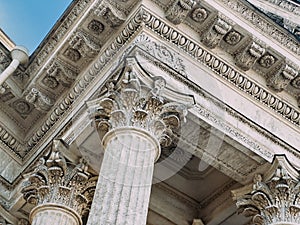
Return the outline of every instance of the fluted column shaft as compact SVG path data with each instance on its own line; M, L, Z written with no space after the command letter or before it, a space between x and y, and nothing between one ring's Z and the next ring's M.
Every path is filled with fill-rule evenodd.
M81 225L82 223L81 217L79 216L77 212L68 207L62 205L54 204L44 204L36 207L31 211L30 216L30 221L31 225Z
M146 224L147 213L150 196L151 187L154 163L160 152L160 145L157 139L145 130L132 127L123 127L111 130L104 136L103 140L105 152L94 198L90 214L88 221L88 225L129 225L137 224L141 225Z

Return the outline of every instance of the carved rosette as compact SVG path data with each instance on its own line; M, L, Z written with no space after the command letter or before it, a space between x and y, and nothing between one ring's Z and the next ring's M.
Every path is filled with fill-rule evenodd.
M22 194L24 198L28 203L33 204L38 208L48 207L50 204L51 208L55 207L65 207L70 208L81 216L85 215L88 211L91 204L97 180L89 173L87 164L85 160L81 159L79 163L75 166L67 164L66 159L62 156L60 152L64 147L62 142L58 140L53 141L52 151L45 157L40 158L38 165L23 184Z
M255 175L254 179L252 184L242 188L232 191L234 197L237 202L238 211L248 217L252 217L252 224L259 225L267 225L284 224L295 225L300 224L300 174L289 163L284 156L276 156L276 157L270 170L265 176L265 180L260 174Z
M190 11L191 11L195 4L195 1L193 0L176 0L171 7L170 6L166 12L166 18L175 24L179 24L183 22Z
M107 84L107 93L101 98L96 100L98 106L89 106L91 116L96 122L101 138L110 130L123 127L133 127L145 130L152 136L156 138L163 147L169 146L172 142L173 131L178 130L180 126L180 118L186 114L187 110L185 106L179 103L173 102L169 102L162 96L166 83L166 81L161 77L154 77L152 83L152 87L149 87L141 83L137 77L137 73L129 62L124 70L119 86L116 86L111 80Z
M238 53L237 53L235 57L236 61L236 65L240 67L242 70L246 71L252 68L252 67L257 60L264 54L265 50L262 46L255 42L253 42L244 49Z

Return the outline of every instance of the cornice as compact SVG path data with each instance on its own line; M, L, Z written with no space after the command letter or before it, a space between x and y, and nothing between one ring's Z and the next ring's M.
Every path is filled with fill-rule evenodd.
M290 51L299 56L300 54L300 44L295 38L290 36L288 32L284 32L283 29L271 22L267 19L258 13L248 7L243 1L237 0L215 0L218 2L224 5L228 8L234 12L240 17L245 19L253 25L262 32L262 33L271 38L277 43L285 48Z
M300 123L300 115L297 109L292 106L263 88L258 84L245 76L237 70L218 57L215 56L210 52L199 45L199 44L164 22L152 13L144 8L138 10L121 32L109 46L101 51L105 54L100 54L100 58L96 60L84 76L80 78L78 82L71 88L69 93L56 104L48 115L47 119L42 123L41 127L32 134L25 148L29 152L60 119L63 115L68 114L74 101L83 93L86 88L102 69L123 46L144 26L151 31L154 32L165 40L208 68L213 72L229 83L250 96L254 99L268 107L295 126L299 127Z
M234 67L230 65L225 61L204 48L198 43L187 36L184 33L177 30L164 22L150 12L145 11L145 27L153 31L159 36L184 52L195 60L204 65L217 75L248 95L262 104L268 107L295 126L300 127L300 111L295 107L280 98L264 88L255 81L249 78Z

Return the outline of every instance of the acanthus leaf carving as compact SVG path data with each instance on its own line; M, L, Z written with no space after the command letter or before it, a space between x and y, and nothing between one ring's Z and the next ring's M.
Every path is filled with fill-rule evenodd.
M246 71L252 68L252 67L257 60L264 54L265 50L266 49L259 44L253 41L243 49L240 51L235 55L236 65L240 67L242 70Z
M179 24L182 23L188 14L192 9L194 6L196 2L193 0L176 0L169 8L166 12L166 18L175 24Z
M216 19L216 20L208 30L202 35L201 40L207 47L211 48L215 48L220 42L225 35L229 32L232 27L232 26L225 21L219 18Z
M72 163L68 163L61 152L66 148L61 140L53 140L52 148L49 154L40 158L38 164L29 176L23 183L22 193L25 200L29 203L37 206L43 204L60 204L71 208L77 212L81 216L85 215L88 211L91 204L97 180L96 177L89 173L89 169L86 160L80 159L78 164L75 167Z
M153 78L152 87L148 87L139 80L137 76L137 72L129 59L127 59L127 64L120 79L119 85L116 86L114 82L110 81L106 84L107 90L103 97L92 101L88 106L91 118L95 120L101 139L105 134L109 130L121 127L134 127L145 130L158 139L162 146L169 146L172 142L173 131L179 130L181 118L186 116L187 112L187 106L176 102L168 102L163 96L163 94L166 82L163 78L158 76Z
M34 105L37 110L44 112L48 112L49 110L53 105L54 104L52 99L50 99L47 95L43 93L39 90L37 88L33 87L25 97L26 101Z
M253 183L245 187L232 191L234 199L238 201L236 203L239 213L242 213L246 216L252 218L252 224L261 225L284 224L296 224L300 223L300 200L299 196L300 192L300 185L299 174L283 155L277 155L269 171L265 174L265 178L260 174L254 175Z

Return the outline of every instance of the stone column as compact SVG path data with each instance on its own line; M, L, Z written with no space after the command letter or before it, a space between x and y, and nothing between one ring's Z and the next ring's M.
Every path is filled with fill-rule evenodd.
M183 112L181 105L173 102L168 102L162 96L163 90L165 86L165 80L161 77L154 77L149 88L136 77L137 72L134 65L127 65L119 82L108 82L106 94L102 97L88 103L88 106L92 117L96 122L105 151L95 195L87 225L119 225L132 224L145 225L147 216L152 181L153 171L155 161L159 158L161 145L166 147L172 143L172 132L179 129L180 121L180 116Z
M285 156L279 155L281 156L276 156L269 171L263 176L260 174L255 175L253 183L239 189L232 191L233 197L237 202L238 212L243 213L245 216L253 218L252 219L250 224L259 225L300 225L300 174L287 160Z
M93 196L97 180L88 171L88 167L82 158L76 166L71 163L67 163L66 159L62 156L60 151L65 148L62 142L58 140L54 140L51 152L47 156L40 158L39 163L29 177L24 183L22 191L23 196L28 203L35 205L29 216L30 223L33 225L82 225L82 216L88 213Z

